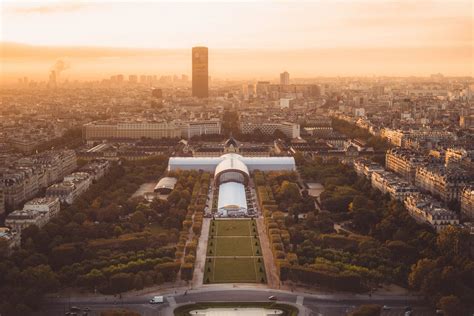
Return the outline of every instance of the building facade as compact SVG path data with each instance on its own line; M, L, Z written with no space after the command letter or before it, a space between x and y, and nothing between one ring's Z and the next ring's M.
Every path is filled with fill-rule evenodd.
M265 135L272 135L278 130L283 133L289 138L296 138L300 137L300 125L295 123L283 122L241 122L240 127L242 134L252 134L259 130Z
M280 85L282 85L286 86L290 84L290 76L288 72L286 71L282 73L280 73Z
M371 181L372 187L378 190L384 194L389 194L391 198L395 200L404 201L406 197L415 194L419 192L417 188L411 185L402 179L401 179L394 174L387 171L381 172L373 172L371 176Z
M425 160L425 159L421 157L415 152L411 150L398 147L390 149L386 151L386 168L398 174L411 183L414 183L415 179L416 171L417 167L421 165Z
M433 199L425 195L421 194L416 194L407 197L404 202L405 207L411 216L418 222L423 223L427 223L436 229L437 232L439 232L451 225L458 225L459 221L458 216L453 212L443 207Z
M473 221L474 221L474 185L468 185L463 188L461 192L460 202L461 206L461 212L462 216L468 220Z
M182 130L181 126L172 122L129 122L97 121L83 125L83 139L87 141L98 140L129 139L152 138L150 139L173 138L181 138Z
M427 164L417 168L415 179L415 183L422 191L431 193L446 202L453 201L459 201L461 189L469 183L469 177L464 171L458 168L447 168L446 166L439 164Z
M77 172L71 174L64 178L64 181L60 183L54 184L46 189L46 197L57 197L61 203L73 204L74 200L88 189L92 182L92 177L88 173L84 172Z

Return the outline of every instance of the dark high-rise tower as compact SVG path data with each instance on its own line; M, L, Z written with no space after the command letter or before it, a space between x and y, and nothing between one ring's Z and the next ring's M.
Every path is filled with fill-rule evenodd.
M204 98L208 97L208 47L193 47L192 50L192 95L195 97Z

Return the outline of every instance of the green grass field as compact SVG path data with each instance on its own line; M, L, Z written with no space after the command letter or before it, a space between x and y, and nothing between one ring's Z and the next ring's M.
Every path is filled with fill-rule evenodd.
M255 221L249 220L215 220L211 222L210 235L217 236L245 236L258 235Z
M204 279L204 283L257 283L266 282L266 277L264 265L255 221L251 220L213 220L211 225L208 242Z
M208 244L207 253L208 256L260 256L262 255L258 238L250 237L242 237L214 237L208 240Z
M213 258L209 263L209 258L206 260L206 264L204 278L205 283L266 283L266 277L264 265L262 258L240 258Z

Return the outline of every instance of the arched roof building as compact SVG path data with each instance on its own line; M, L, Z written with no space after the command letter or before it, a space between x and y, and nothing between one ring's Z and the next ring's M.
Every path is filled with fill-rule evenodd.
M294 157L244 157L235 153L228 153L218 157L173 157L169 159L168 171L183 170L201 170L214 173L214 184L219 190L217 205L218 213L222 216L243 216L248 215L247 211L248 209L245 189L249 182L251 172L255 170L268 171L276 170L285 171L293 171L296 169ZM234 143L229 145L234 146Z
M241 160L242 156L235 154L226 154L220 157L224 158L217 166L214 173L214 178L217 185L228 182L235 182L242 183L247 185L250 177L248 168Z

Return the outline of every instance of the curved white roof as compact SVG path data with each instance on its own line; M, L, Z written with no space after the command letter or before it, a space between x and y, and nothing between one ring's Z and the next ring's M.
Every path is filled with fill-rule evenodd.
M218 164L222 161L222 157L198 157L200 158L194 157L170 157L168 164L168 171L181 170L203 170L209 172L213 172Z
M277 170L293 171L296 170L295 161L293 157L244 157L238 154L229 153L218 157L171 157L169 160L168 169L169 171L178 170L201 170L218 173L227 169L235 169L240 170L247 174L251 171L256 170L266 171ZM234 168L230 167L233 162L235 166Z
M242 156L241 156L237 154L226 154L220 157L224 159L217 165L217 166L215 170L215 175L217 175L227 170L236 170L240 171L246 175L249 176L249 171L246 165L242 161Z
M218 209L237 209L246 210L247 208L245 188L243 184L234 182L227 182L219 186Z
M156 190L162 188L170 189L174 189L175 184L177 183L177 179L172 177L163 177L165 178L160 179L154 189Z
M296 166L295 161L293 157L242 157L242 162L247 166L249 171L259 170L264 171L270 171L274 170L285 171L292 171L296 170Z

